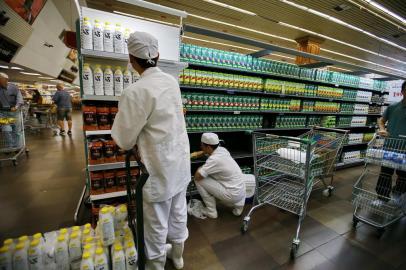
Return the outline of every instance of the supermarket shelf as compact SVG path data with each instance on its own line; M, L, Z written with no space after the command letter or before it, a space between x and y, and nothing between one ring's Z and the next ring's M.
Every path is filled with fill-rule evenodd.
M226 92L231 94L238 93L244 94L259 95L264 95L267 94L262 91L256 91L240 89L229 88L211 87L198 86L186 85L180 85L181 90L197 91L201 91L220 92Z
M82 98L83 101L119 101L120 97L121 96L108 96L102 95L104 96L96 95L83 95Z
M108 163L92 165L88 165L88 170L91 171L96 171L105 170L116 169L125 168L125 162L116 162L114 163ZM138 164L136 161L131 161L130 165L131 167L135 167L139 165Z
M96 130L94 131L85 131L85 135L87 136L98 135L111 135L111 130Z
M340 88L349 88L353 89L360 90L370 91L378 93L384 93L380 90L377 90L350 85L346 85L344 84L340 85L335 83L322 81L318 81L306 78L300 78L293 76L287 75L275 74L263 72L237 68L231 67L213 65L209 64L195 63L187 62L190 68L202 68L212 70L228 71L232 71L248 75L267 77L271 78L280 79L288 79L292 81L308 83L313 84L322 85Z
M347 162L337 163L336 165L336 169L341 169L357 166L364 165L365 162L364 159L354 159L353 161Z
M282 115L286 114L303 115L324 115L357 116L381 116L381 114L375 114L349 113L345 113L335 112L337 113L329 112L323 112L305 111L307 112L299 111L274 111L252 110L226 110L194 109L188 109L187 108L186 113L190 112L199 113L222 113L243 114L259 114L263 113L268 114L277 114Z
M95 201L100 200L113 198L126 196L127 194L127 192L125 191L120 191L116 192L111 192L102 194L94 195L90 195L90 199L91 201Z

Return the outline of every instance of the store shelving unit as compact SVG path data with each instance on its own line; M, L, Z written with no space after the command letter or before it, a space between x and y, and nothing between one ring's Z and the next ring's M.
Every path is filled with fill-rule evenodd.
M102 194L90 195L90 200L93 202L102 200L109 199L126 196L127 194L127 192L125 191L116 191L118 192L114 192L106 193Z

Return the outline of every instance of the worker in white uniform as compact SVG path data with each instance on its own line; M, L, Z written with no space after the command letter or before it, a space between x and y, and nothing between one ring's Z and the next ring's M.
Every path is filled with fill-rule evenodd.
M223 147L219 146L219 139L217 134L213 133L204 133L201 138L201 146L202 152L193 153L192 158L203 154L209 156L204 165L197 170L195 174L194 179L197 189L204 202L206 207L203 210L203 214L210 218L217 218L216 199L228 206L233 207L233 215L240 216L244 207L246 195L246 190L244 180L244 175L236 162L231 156L228 150Z
M175 78L163 72L156 66L159 56L157 39L148 33L142 32L133 32L128 39L128 49L131 66L140 74L140 79L125 89L119 101L118 112L114 121L111 134L118 146L123 149L128 150L137 145L140 156L149 173L149 177L143 189L144 199L144 224L146 255L146 270L163 270L167 257L171 259L176 269L182 269L184 242L188 238L187 219L186 188L191 179L189 139L187 135L179 86Z

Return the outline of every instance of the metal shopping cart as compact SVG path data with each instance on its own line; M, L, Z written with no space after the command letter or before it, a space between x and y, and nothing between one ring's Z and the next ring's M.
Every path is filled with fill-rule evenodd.
M353 190L353 204L354 208L353 221L354 230L359 221L370 225L376 228L380 237L387 227L397 221L405 215L406 211L406 137L404 136L397 138L390 137L386 138L375 135L368 145L365 161L366 163L364 171L355 184ZM380 165L379 169L372 165ZM391 186L394 181L396 183L394 187Z
M299 216L296 234L293 240L291 250L291 256L294 257L298 249L300 243L299 236L301 224L306 214L306 210L307 202L314 185L319 181L323 180L327 176L332 176L336 161L347 133L346 131L340 130L315 127L309 132L297 137L280 136L261 133L253 133L254 172L256 180L256 190L254 198L254 205L244 219L241 229L243 233L247 232L251 214L260 207L266 205L270 205L290 212ZM331 193L332 187L326 185L327 193Z
M11 111L1 110L0 113L0 165L2 161L12 161L14 166L18 165L17 164L17 160L20 155L25 152L28 157L28 150L26 147L25 139L23 110Z
M51 129L56 136L58 130L57 121L57 112L55 104L32 104L30 110L29 116L25 122L25 127L31 131L36 132L42 129Z

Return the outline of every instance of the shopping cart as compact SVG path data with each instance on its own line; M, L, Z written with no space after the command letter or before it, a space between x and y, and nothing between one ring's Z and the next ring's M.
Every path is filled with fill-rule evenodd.
M25 122L25 127L33 132L37 132L42 129L51 129L56 136L58 130L57 121L57 112L55 104L46 104L42 105L36 104L32 104L30 110L29 116Z
M253 212L260 207L266 205L274 206L299 216L296 234L293 240L291 248L291 257L295 256L300 243L299 236L301 224L306 214L306 210L307 202L314 185L319 181L323 180L327 176L332 176L336 161L348 131L315 127L309 132L297 137L291 137L260 133L253 133L254 172L256 180L256 190L254 198L254 205L244 219L241 229L243 234L247 231L250 219ZM332 187L326 185L327 193L331 193Z
M406 211L406 139L405 135L398 138L387 137L389 138L382 137L375 134L373 138L368 145L365 161L366 163L364 171L355 184L353 190L353 197L352 201L354 206L353 223L354 230L359 221L370 225L376 228L380 237L387 227L397 221L405 215ZM396 182L396 186L392 187L392 182ZM375 165L379 165L378 169Z
M16 111L0 110L0 165L2 161L12 161L14 166L18 165L17 164L17 160L20 155L25 152L28 157L28 149L26 148L24 128L23 117L23 110L20 109Z

